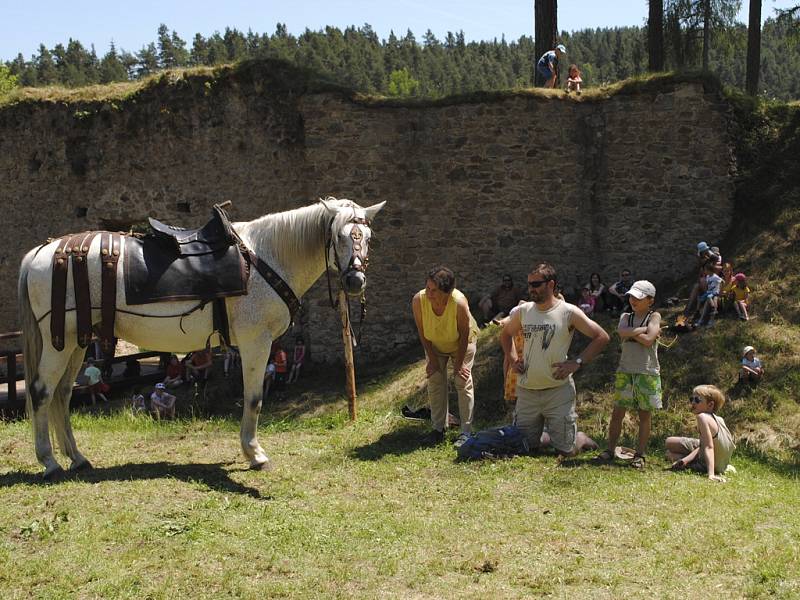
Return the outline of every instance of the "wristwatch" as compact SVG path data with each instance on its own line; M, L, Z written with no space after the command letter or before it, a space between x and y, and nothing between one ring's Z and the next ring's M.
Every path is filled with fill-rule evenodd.
M579 368L581 367L583 363L583 359L581 357L577 357L575 360L576 363L578 364Z

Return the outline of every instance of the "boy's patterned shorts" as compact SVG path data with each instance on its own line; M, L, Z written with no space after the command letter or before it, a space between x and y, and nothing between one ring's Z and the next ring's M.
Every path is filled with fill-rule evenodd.
M660 375L622 373L618 372L615 378L615 405L624 409L649 411L662 408L662 393Z

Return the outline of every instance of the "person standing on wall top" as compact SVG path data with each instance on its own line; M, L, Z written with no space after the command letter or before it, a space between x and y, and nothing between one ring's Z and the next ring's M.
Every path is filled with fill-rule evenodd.
M463 444L471 430L474 407L474 391L471 371L476 350L478 327L469 310L468 302L464 294L455 288L455 276L451 270L443 266L437 266L429 271L425 288L417 293L412 299L412 309L419 337L425 352L426 360L427 392L430 405L433 430L429 436L429 442L436 443L443 441L448 415L448 392L447 363L452 360L458 399L461 434L454 444L458 447Z
M555 49L545 52L540 58L537 63L537 70L545 80L544 87L553 89L555 87L557 76L558 61L566 55L566 49L564 45L558 44Z
M533 267L527 278L531 302L523 304L506 323L501 334L501 342L507 362L518 372L517 395L514 423L524 434L532 451L540 447L543 428L547 426L552 445L560 455L573 456L581 450L575 440L577 435L576 392L572 375L601 352L609 340L609 336L601 326L587 317L581 309L555 296L557 273L554 267L546 262ZM575 329L592 340L579 356L569 361L567 357ZM519 355L513 343L514 336L521 330L524 338L523 353Z

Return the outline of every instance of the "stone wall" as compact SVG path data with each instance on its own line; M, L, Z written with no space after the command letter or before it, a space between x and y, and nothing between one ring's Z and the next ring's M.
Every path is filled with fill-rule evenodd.
M365 206L386 199L388 205L375 221L369 273L369 311L358 356L361 361L381 360L416 342L409 300L424 285L425 273L433 264L444 263L457 271L458 285L474 302L498 283L501 272L510 272L520 283L535 260L553 261L567 285L597 270L610 282L624 266L657 283L687 273L696 241L718 242L732 219L732 157L728 136L728 108L716 92L705 92L702 83L664 85L659 91L617 96L593 102L520 93L479 100L407 106L358 102L338 92L281 90L258 79L229 77L209 84L192 80L157 86L120 105L21 104L0 110L0 190L6 214L0 225L0 280L8 296L0 309L0 330L16 328L15 285L19 262L26 250L52 235L101 227L116 228L142 221L149 215L190 226L203 222L213 201L234 200L232 215L237 221L310 203L322 195L349 198ZM329 306L324 278L306 296L305 330L314 360L340 361L340 330L336 313Z

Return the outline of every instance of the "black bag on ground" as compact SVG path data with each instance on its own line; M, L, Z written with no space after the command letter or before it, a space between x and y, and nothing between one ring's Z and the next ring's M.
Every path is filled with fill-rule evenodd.
M500 458L529 454L529 447L524 435L516 426L507 425L480 431L470 436L457 450L458 458L466 460L477 460L487 458Z

